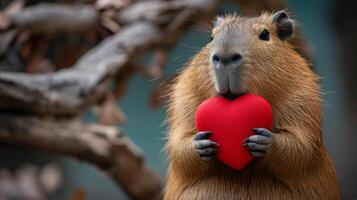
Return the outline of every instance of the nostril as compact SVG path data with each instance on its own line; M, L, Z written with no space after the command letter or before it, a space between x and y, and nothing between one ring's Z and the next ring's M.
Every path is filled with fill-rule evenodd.
M237 62L241 60L242 58L243 57L239 54L237 53L232 55L231 59L233 62Z
M216 63L220 62L220 60L219 55L218 57L215 53L212 57L212 60L214 64L218 64Z

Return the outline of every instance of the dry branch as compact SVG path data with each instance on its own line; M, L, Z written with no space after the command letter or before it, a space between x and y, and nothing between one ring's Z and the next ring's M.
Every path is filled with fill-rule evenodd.
M19 73L6 72L0 73L0 108L7 109L27 111L38 113L65 114L75 114L81 111L89 105L94 103L103 93L106 81L119 71L120 67L126 64L130 59L138 54L149 46L158 42L162 36L160 31L153 25L145 23L137 23L129 26L117 34L110 37L105 40L99 45L84 55L72 68L59 71L55 73L41 74L32 75Z
M136 59L139 55L145 51L164 46L169 46L176 42L188 26L204 16L207 18L213 15L215 10L216 0L197 0L193 1L173 1L167 2L158 1L140 2L128 7L119 13L124 13L131 9L130 20L123 17L118 17L119 22L124 24L130 22L130 24L122 28L120 32L108 38L84 55L72 68L59 71L54 73L34 75L6 72L0 74L0 109L17 110L35 113L60 114L76 114L96 102L99 98L103 96L108 80L119 71L122 66L131 61ZM50 18L51 12L43 12L46 13L35 17L31 15L39 14L41 9L37 8L22 11L27 15L37 19L30 23L17 23L22 29L31 30L38 30L36 22L43 24L46 18ZM44 28L40 31L52 31L57 24L60 27L67 26L62 24L68 21L56 20L61 23L54 23L50 29ZM71 13L63 10L60 12L53 12L57 19L61 13ZM48 10L50 5L44 5ZM36 7L44 6L43 4ZM52 5L56 7L59 5Z
M6 113L0 113L0 143L35 148L76 158L94 164L101 169L109 173L116 182L134 199L157 199L161 193L161 179L143 160L142 152L126 137L115 127L93 124L84 124L77 121L49 120L45 120L28 116L22 116Z
M0 54L4 53L15 36L25 31L30 31L33 33L40 33L44 32L49 33L60 32L75 33L87 31L96 28L98 15L97 11L94 7L85 5L75 5L75 6L51 4L40 4L40 5L28 7L18 12L13 12L8 15L4 16L3 21L8 21L9 25L5 28L12 28L0 34Z
M40 4L40 5L28 7L22 11L13 13L9 16L10 24L20 31L23 30L30 30L33 32L51 32L58 31L73 32L84 31L89 29L95 27L97 18L97 12L94 7L87 5L70 5L44 4Z

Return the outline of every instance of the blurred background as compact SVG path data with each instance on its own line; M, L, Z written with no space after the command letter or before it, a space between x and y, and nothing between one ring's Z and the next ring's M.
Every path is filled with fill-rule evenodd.
M353 154L356 149L357 136L353 127L357 122L357 83L355 79L357 68L357 54L355 50L357 45L357 7L353 1L321 0L286 0L288 8L301 27L303 35L310 45L313 69L321 78L321 83L324 93L324 130L323 134L327 148L334 162L336 168L344 198L348 200L357 199L357 192L355 188L357 184L357 157ZM0 169L4 169L0 174L0 179L5 179L9 173L36 171L53 174L55 183L58 178L58 187L49 194L49 199L75 199L82 195L91 200L100 199L128 199L127 195L105 174L88 163L82 162L67 157L51 154L43 151L4 145L0 145ZM164 104L156 99L157 95L161 94L160 82L136 72L128 81L126 92L116 103L127 120L120 125L124 133L138 146L143 150L146 160L165 179L167 164L165 152L162 151L165 143L166 128L163 122L165 118L165 111ZM183 35L170 52L163 74L169 80L180 70L185 63L207 43L209 36L209 26L206 22L193 26ZM70 54L77 54L68 59L75 59L86 51L87 47L76 47L76 43L84 43L89 47L94 46L96 42L80 37L67 37L58 33L55 38L47 38L48 48L54 50L47 53L51 59L67 59L63 56L59 58L56 52L62 50L61 45L74 46L63 50ZM228 0L218 6L218 13L240 12L241 8ZM95 121L98 116L90 110L83 116L86 122ZM144 65L151 62L153 55L149 53L140 58L140 62ZM3 12L12 1L6 0L0 0L0 8ZM52 3L56 1L44 1L28 0L24 3L29 6L44 2ZM64 68L74 62L70 60L61 63L59 68ZM23 66L21 58L18 63L6 66ZM20 67L19 69L1 69L9 71L25 71ZM34 71L43 69L30 68ZM41 35L36 39L41 40Z

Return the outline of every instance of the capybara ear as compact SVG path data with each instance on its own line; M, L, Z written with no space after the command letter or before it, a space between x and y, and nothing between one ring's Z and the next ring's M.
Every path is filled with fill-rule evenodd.
M224 20L224 17L220 16L217 16L213 22L214 27L216 27L220 25Z
M288 15L284 10L282 10L275 12L272 16L272 20L275 25L276 25L277 35L281 40L285 40L289 38L293 35L293 20L290 19Z

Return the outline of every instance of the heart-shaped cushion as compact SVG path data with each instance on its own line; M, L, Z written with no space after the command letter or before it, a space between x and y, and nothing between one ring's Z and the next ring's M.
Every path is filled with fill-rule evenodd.
M221 97L213 97L205 101L197 108L195 121L198 131L211 131L212 133L211 140L219 144L218 158L227 165L235 169L239 170L245 167L253 158L245 147L243 147L243 140L254 134L252 130L254 128L265 128L271 131L272 125L272 109L269 103L265 99L260 96L252 94L245 94L232 101Z

